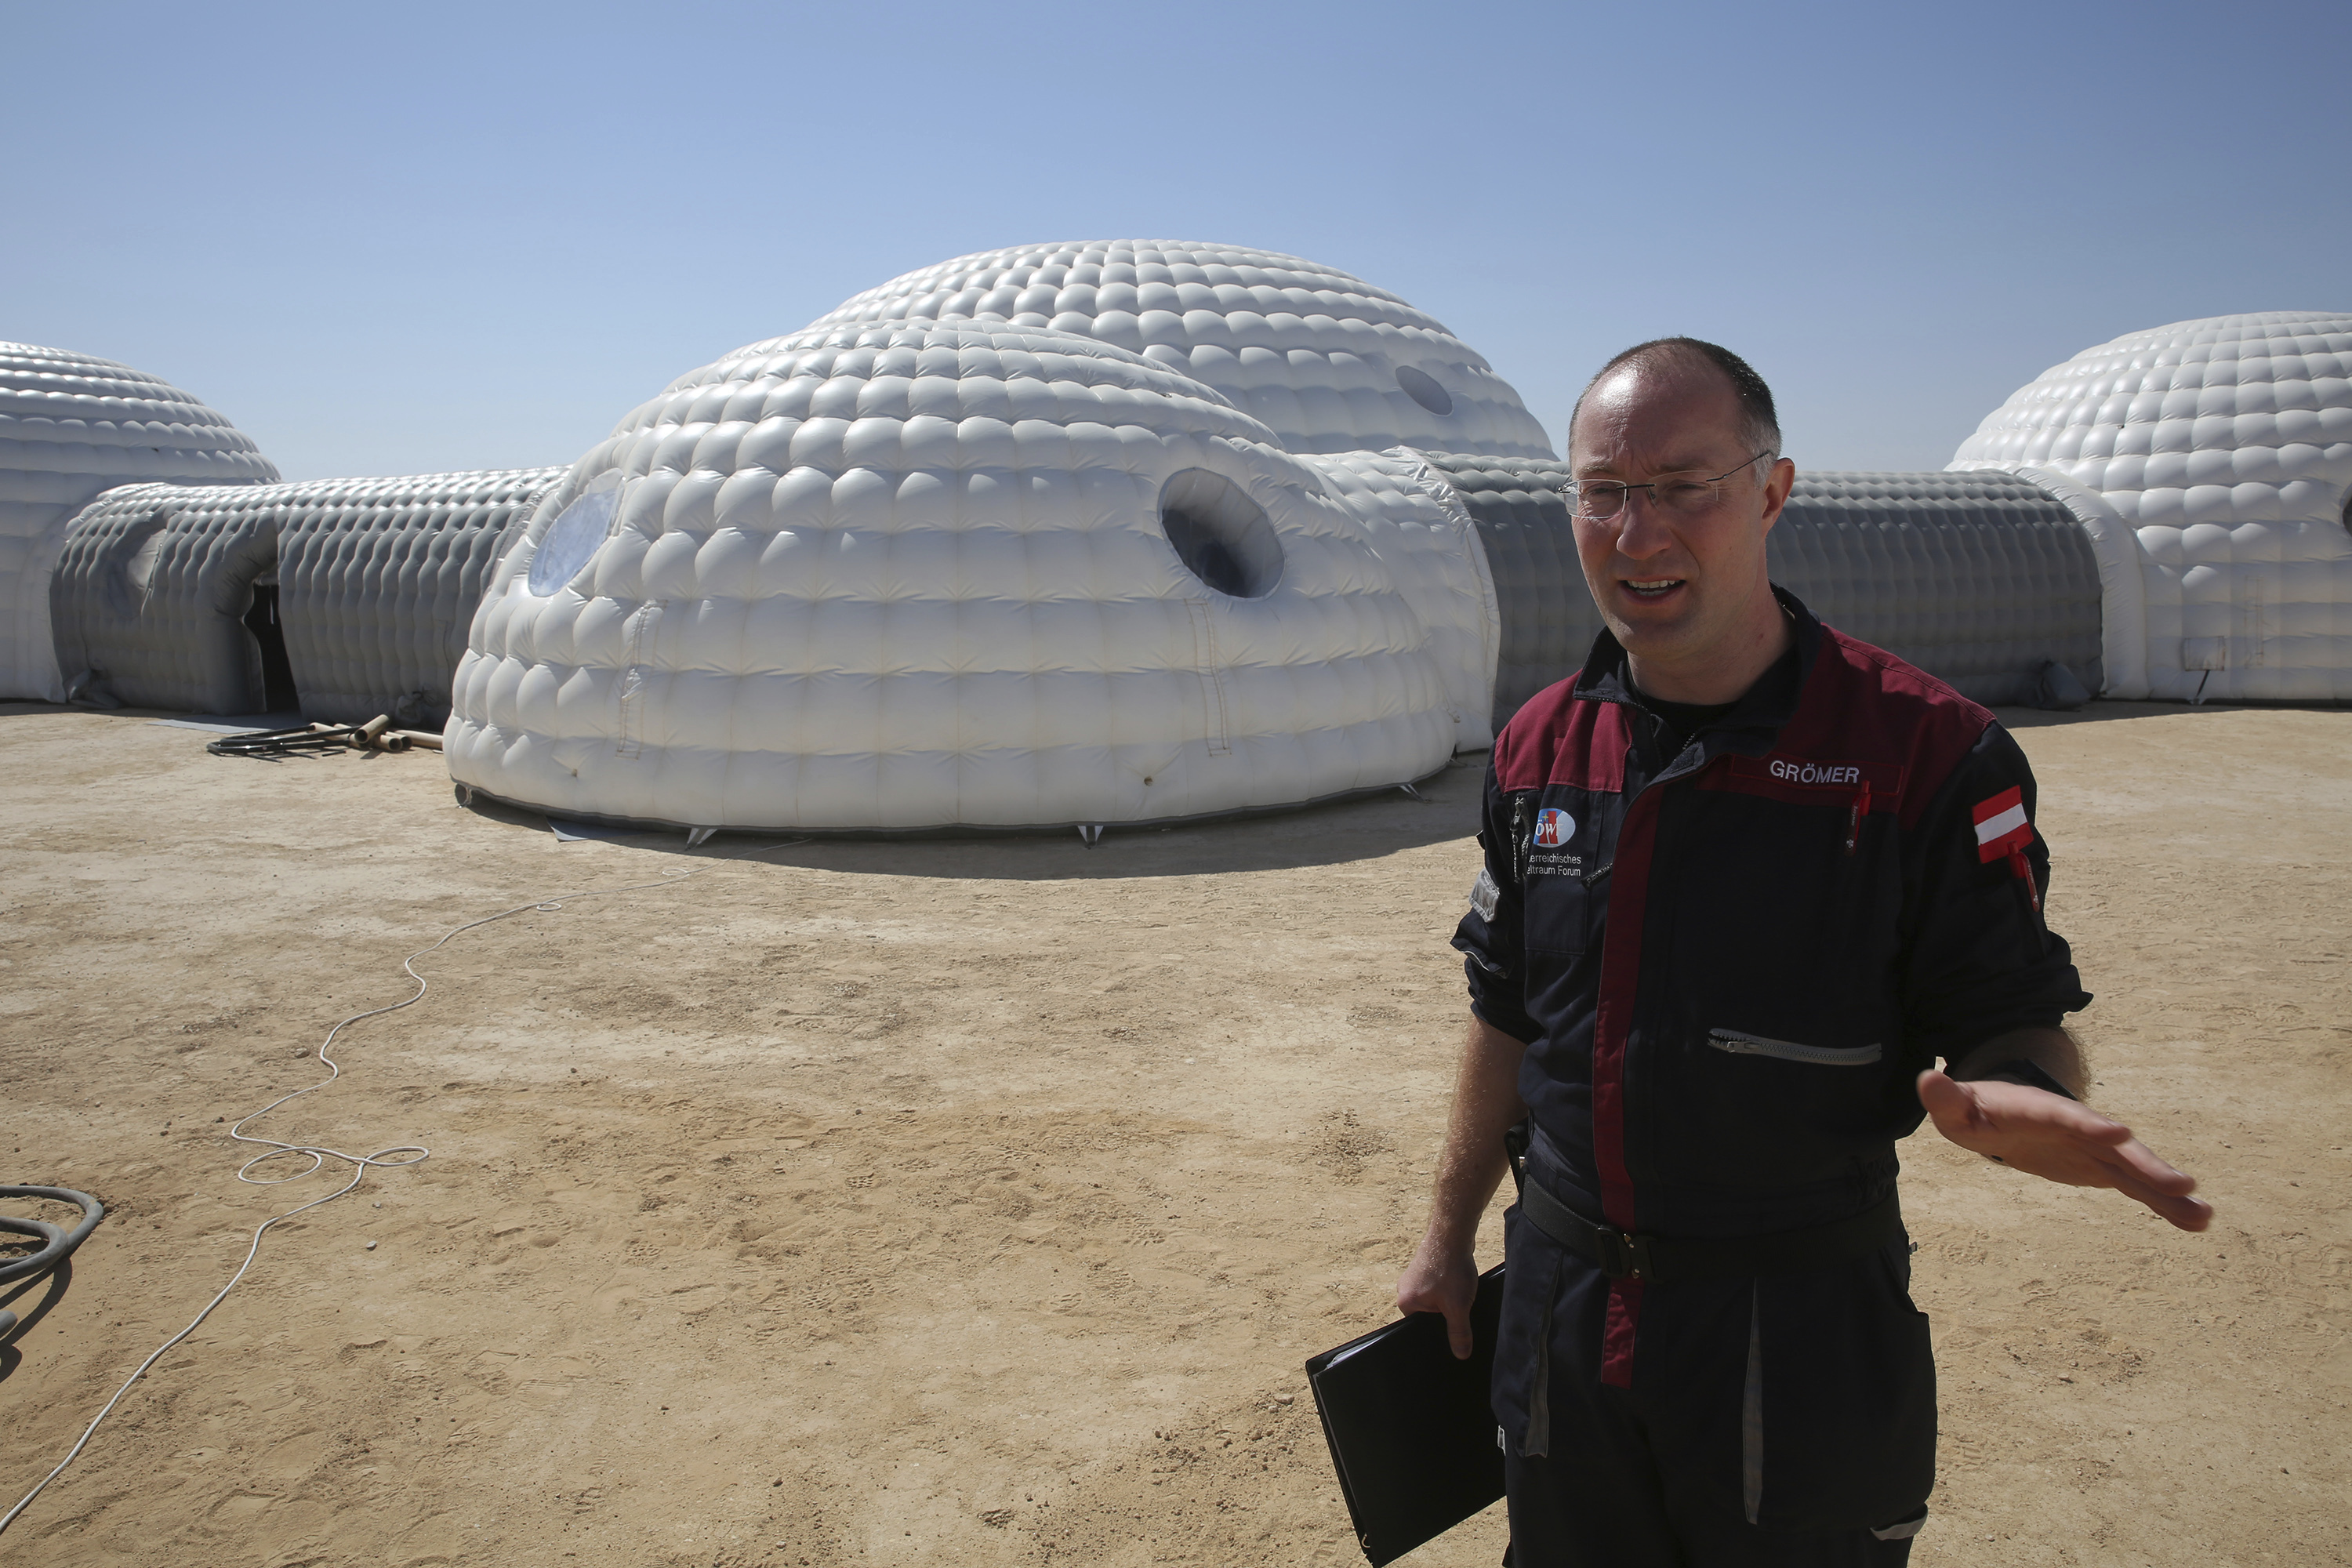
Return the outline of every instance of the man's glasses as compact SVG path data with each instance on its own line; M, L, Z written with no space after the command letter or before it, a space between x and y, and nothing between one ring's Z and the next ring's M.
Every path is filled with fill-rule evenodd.
M1603 479L1572 480L1560 489L1573 515L1591 521L1607 521L1623 511L1630 490L1650 490L1654 505L1663 512L1680 517L1698 516L1712 509L1720 499L1724 483L1760 460L1778 457L1769 449L1757 454L1727 472L1710 479L1670 475L1640 485Z

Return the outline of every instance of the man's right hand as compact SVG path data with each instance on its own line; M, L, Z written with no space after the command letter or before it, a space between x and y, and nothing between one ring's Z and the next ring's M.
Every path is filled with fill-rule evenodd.
M1433 1237L1425 1236L1399 1283L1395 1299L1401 1313L1436 1312L1444 1315L1452 1353L1459 1360L1468 1360L1473 1349L1471 1313L1479 1279L1473 1255L1440 1245Z
M1508 1167L1502 1142L1507 1130L1528 1114L1515 1087L1525 1044L1473 1016L1458 1070L1445 1144L1440 1155L1429 1225L1397 1289L1396 1300L1402 1312L1438 1311L1445 1318L1452 1352L1458 1360L1472 1354L1471 1313L1478 1284L1474 1245L1479 1223Z

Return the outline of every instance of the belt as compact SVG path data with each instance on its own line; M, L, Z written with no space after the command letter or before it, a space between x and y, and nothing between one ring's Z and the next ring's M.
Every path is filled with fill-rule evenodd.
M1642 1236L1593 1225L1571 1210L1529 1173L1525 1176L1518 1195L1523 1215L1555 1241L1598 1265L1609 1278L1670 1283L1705 1278L1771 1274L1823 1267L1856 1257L1905 1236L1897 1197L1893 1194L1859 1214L1825 1225L1764 1235L1722 1238L1673 1238Z

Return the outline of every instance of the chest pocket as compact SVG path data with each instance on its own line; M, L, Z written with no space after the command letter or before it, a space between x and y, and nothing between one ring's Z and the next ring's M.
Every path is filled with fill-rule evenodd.
M1524 933L1525 942L1529 953L1575 957L1598 945L1600 921L1597 911L1605 909L1605 894L1576 873L1531 874L1526 883Z

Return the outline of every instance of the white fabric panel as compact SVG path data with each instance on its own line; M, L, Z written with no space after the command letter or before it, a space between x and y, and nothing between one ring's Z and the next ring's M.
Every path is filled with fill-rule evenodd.
M1573 529L1561 488L1570 477L1568 466L1553 459L1507 458L1489 455L1424 452L1419 454L1472 519L1498 609L1498 644L1488 726L1495 733L1535 694L1581 668L1602 626L1574 547Z
M2053 470L2020 462L1994 466L2035 484L2069 510L2091 542L2100 575L2104 683L2098 695L2118 698L2147 695L2148 645L2147 628L2145 574L2147 563L2137 536L2101 495Z
M1275 431L1278 444L1296 454L1375 451L1399 446L1538 458L1554 456L1539 424L1488 363L1434 319L1356 277L1295 257L1258 249L1175 241L1110 240L1034 245L972 254L909 273L854 297L812 324L812 328L893 321L961 321L1073 331L1129 350L1208 385Z
M1339 503L1358 521L1427 632L1455 726L1455 751L1483 751L1494 742L1490 713L1501 626L1494 585L1474 521L1459 498L1415 451L1400 447L1381 454L1352 453L1308 458Z
M2274 311L2188 321L2123 336L2053 367L1989 416L1949 466L2046 469L2095 492L2137 538L2144 629L2140 679L2126 681L2110 656L2110 696L2223 699L2352 700L2352 533L2347 530L2347 495L2352 495L2352 314Z
M1133 822L1287 804L1422 777L1451 754L1454 729L1427 634L1366 533L1311 469L1210 388L1123 350L1059 331L900 323L815 330L749 347L684 378L629 416L545 499L486 589L456 681L446 756L457 782L561 813L708 826L861 829ZM1193 469L1222 480L1186 488L1259 511L1279 542L1278 574L1253 598L1216 592L1185 565L1160 523L1168 482ZM569 581L532 593L531 566L551 531L566 542L616 484L609 532Z
M64 693L51 632L49 584L70 517L109 487L152 479L200 484L266 482L279 477L251 441L215 411L160 380L110 362L54 349L0 341L0 697L62 700Z

